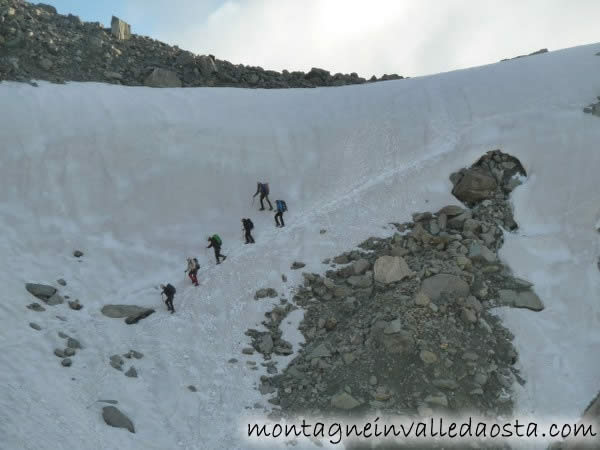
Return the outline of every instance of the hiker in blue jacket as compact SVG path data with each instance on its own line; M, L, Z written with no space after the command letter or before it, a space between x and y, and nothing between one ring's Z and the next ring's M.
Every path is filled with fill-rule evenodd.
M222 260L226 260L226 255L222 255L220 252L222 243L219 236L218 235L214 235L210 237L208 237L208 241L210 242L209 246L207 246L207 248L211 248L211 246L214 250L216 260L216 264L220 264L221 263L220 258L222 258Z
M283 218L283 213L287 210L287 206L285 201L281 200L276 200L276 205L277 211L274 217L275 217L276 227L283 227L285 226Z
M266 199L269 205L269 210L272 211L273 209L272 205L268 197L269 193L269 187L268 183L262 183L258 182L257 185L257 190L253 197L254 199L260 192L260 202L261 206L260 210L262 211L266 208L264 208L263 199Z

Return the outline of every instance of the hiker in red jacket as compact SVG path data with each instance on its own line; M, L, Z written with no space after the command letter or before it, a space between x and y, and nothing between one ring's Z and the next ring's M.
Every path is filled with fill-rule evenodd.
M273 209L272 205L268 197L269 193L269 187L268 183L262 183L258 182L257 185L257 190L253 197L254 199L260 192L260 202L261 206L260 210L262 211L266 208L264 208L263 199L266 199L269 205L269 210L272 211Z
M211 246L214 250L215 256L217 262L215 263L219 264L221 263L220 258L222 258L222 260L226 260L226 255L222 255L220 252L222 243L220 237L216 234L208 238L209 243L210 242L209 246L207 246L207 248L211 248Z
M187 262L188 264L186 272L194 285L198 287L197 273L200 267L200 266L196 258L187 257Z

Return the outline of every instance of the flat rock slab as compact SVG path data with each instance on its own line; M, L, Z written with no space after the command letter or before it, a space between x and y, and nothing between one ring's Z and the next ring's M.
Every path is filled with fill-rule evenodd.
M540 311L544 309L544 305L539 298L534 292L529 290L523 291L518 291L503 289L498 291L499 297L499 301L502 305L529 309L535 311Z
M107 406L102 408L102 416L106 424L113 427L122 428L128 429L131 433L135 433L135 429L133 424L131 420L117 408L113 406Z
M254 298L256 300L261 299L267 297L272 298L277 297L278 294L277 291L271 288L264 288L257 291L256 292Z
M52 306L63 303L64 299L57 293L57 289L52 286L32 283L27 283L25 286L27 291L33 295L47 304Z
M351 410L361 405L361 402L360 402L350 395L344 392L339 394L332 397L331 400L331 406L338 409L345 410Z
M127 324L134 324L154 313L156 311L153 309L146 309L138 313L130 315L126 317L125 322Z
M25 286L27 291L36 297L42 300L46 301L56 293L57 289L51 286L47 285L38 284L32 283L27 283Z
M149 308L133 305L104 305L101 310L102 314L108 317L113 318L122 318L138 314L148 310Z
M469 285L463 280L457 276L449 274L438 274L431 277L427 278L422 282L421 291L432 300L438 300L442 294L452 294L465 297L470 293Z
M28 305L27 304L27 308L36 312L41 312L45 311L45 307L44 309L39 303L35 303L35 302Z
M402 257L396 256L382 256L377 259L374 266L374 277L376 282L387 284L403 280L414 275L406 262Z

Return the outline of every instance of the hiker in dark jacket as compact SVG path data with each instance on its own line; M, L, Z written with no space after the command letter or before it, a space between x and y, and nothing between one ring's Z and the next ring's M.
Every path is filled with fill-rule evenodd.
M197 259L195 258L188 257L187 260L188 265L187 268L186 272L194 285L197 286L199 285L197 279L197 273L200 267L200 266Z
M170 284L165 285L161 284L160 286L162 290L161 297L165 294L166 298L165 302L170 312L173 313L175 312L173 304L173 299L176 291L174 287Z
M265 198L269 205L269 210L273 210L272 204L271 203L268 197L269 193L269 188L268 183L259 183L261 182L257 183L257 190L253 197L254 199L260 192L260 201L261 207L260 209L261 211L265 209L264 207L263 200Z
M226 255L222 255L220 252L221 248L221 245L215 236L215 235L212 236L207 239L210 243L208 247L207 245L207 248L211 248L211 246L214 250L215 256L217 262L215 263L219 264L221 263L220 259L221 257L224 261L226 259Z
M249 218L243 218L241 219L245 235L246 244L253 243L255 243L254 239L251 234L251 230L252 230L254 226L252 222Z
M274 217L275 217L276 227L283 227L285 226L283 218L283 213L287 210L287 206L284 200L276 200L276 205L277 211Z

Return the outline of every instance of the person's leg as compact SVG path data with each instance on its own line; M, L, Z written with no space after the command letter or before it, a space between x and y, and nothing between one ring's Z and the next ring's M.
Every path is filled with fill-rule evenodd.
M214 247L214 252L217 265L218 264L220 263L219 258L219 249L216 247Z
M247 229L245 232L245 236L246 244L249 244L251 241L250 230Z
M255 243L255 241L253 237L250 233L249 231L250 242L253 243Z
M273 209L272 205L268 197L269 196L265 196L267 203L268 201L269 206L269 210L272 211Z
M261 207L260 209L261 211L265 209L264 206L263 201L265 197L265 195L261 193L260 196L260 203Z
M197 272L198 271L193 271L192 274L192 280L193 284L197 286L198 285L197 274L196 276Z
M283 218L283 212L281 212L280 215L281 227L284 227L285 226Z
M281 226L280 222L281 216L282 218L282 214L281 212L277 212L275 216L276 226Z

